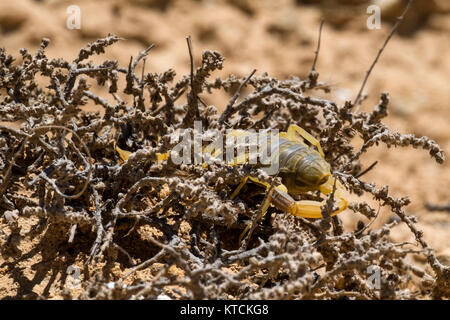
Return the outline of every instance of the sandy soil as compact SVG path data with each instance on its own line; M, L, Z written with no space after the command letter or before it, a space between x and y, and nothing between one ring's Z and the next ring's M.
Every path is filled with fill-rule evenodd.
M368 1L318 1L322 5L306 5L305 1L283 0L278 1L224 0L178 0L76 1L81 9L81 30L66 29L67 8L73 1L42 1L19 0L0 2L0 46L5 47L10 54L18 55L18 50L23 47L32 51L37 49L42 37L51 38L51 44L46 52L48 56L72 59L85 44L111 32L126 39L111 47L102 58L117 59L125 68L130 58L151 44L155 44L145 69L159 72L173 67L180 76L189 71L189 59L185 37L191 34L197 59L202 49L219 50L226 59L224 70L218 76L233 73L239 76L246 76L255 68L258 73L268 72L272 76L283 78L292 75L304 77L308 74L314 57L320 20L324 15L326 22L323 30L321 49L316 68L322 80L333 84L333 90L327 97L341 103L355 97L366 71L392 27L392 19L399 11L393 6L382 7L381 29L369 30L366 26ZM369 110L377 103L381 92L388 91L391 97L389 126L401 132L428 136L438 142L448 155L450 151L450 83L449 79L450 69L450 5L445 1L417 1L421 7L415 7L402 28L401 35L394 36L371 75L365 91L371 93L362 108ZM387 152L385 147L379 147L364 156L364 165L368 166L377 159L380 163L363 178L381 185L388 185L393 196L409 195L412 201L407 211L419 218L419 226L424 232L425 238L441 257L450 261L450 214L443 212L429 212L424 207L424 203L450 203L450 162L446 161L443 165L436 164L424 150L400 149ZM47 239L39 244L38 237L29 236L18 244L21 258L17 260L3 251L0 256L0 298L60 298L68 265L75 264L82 260L67 243L65 234L55 234L54 230L45 230L41 236ZM394 229L392 237L395 242L415 241L403 225ZM115 279L128 270L120 263L103 273L106 278ZM346 228L354 227L357 220L350 211L342 214ZM210 102L222 108L229 97L219 93ZM77 251L88 252L91 239L79 239ZM390 212L383 212L374 227L392 218ZM21 221L27 229L36 228L36 221ZM138 244L134 248L134 252L146 252ZM359 7L342 3L363 3ZM151 256L147 251L141 258ZM0 238L5 231L0 230Z

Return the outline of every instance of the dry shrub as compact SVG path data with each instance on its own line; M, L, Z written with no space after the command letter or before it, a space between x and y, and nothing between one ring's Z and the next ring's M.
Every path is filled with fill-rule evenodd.
M150 51L151 47L131 59L127 68L120 68L118 61L104 61L100 66L86 60L119 40L114 34L83 47L75 61L47 58L44 51L50 41L45 38L35 55L22 48L19 62L0 49L0 119L4 122L21 122L19 130L5 124L0 126L1 218L5 228L1 235L1 252L18 261L17 245L30 235L23 232L19 220L39 216L39 231L51 226L67 236L67 241L73 245L89 234L89 249L78 252L86 268L82 285L83 292L75 297L70 288L60 289L65 298L154 299L163 294L174 298L215 299L333 299L342 298L371 299L401 299L450 297L449 268L439 261L415 225L416 220L405 212L409 198L394 198L389 194L387 186L379 187L361 180L363 172L359 158L368 149L381 143L389 146L423 148L440 164L444 161L443 151L429 138L395 132L380 121L388 114L389 95L385 92L371 112L356 112L351 100L342 105L313 96L314 90L328 90L326 84L318 81L318 73L313 69L307 79L292 78L279 80L266 75L210 79L211 72L222 68L224 59L218 51L203 51L201 65L175 83L175 71L170 69L162 73L136 74L135 69ZM251 239L239 248L236 240L251 216L256 215L260 201L229 200L230 195L241 178L251 174L271 183L275 177L267 176L258 168L245 165L233 167L219 160L205 168L199 165L175 165L172 161L157 162L157 154L171 150L175 144L170 140L180 128L192 128L194 120L202 121L203 128L225 130L229 128L249 129L272 128L285 131L290 124L297 124L319 138L333 171L349 192L370 195L382 206L387 207L400 218L375 230L360 222L356 230L344 231L339 217L310 220L291 216L272 209L267 218L259 223ZM415 251L390 241L390 229L398 223L405 223L416 237L418 247ZM89 274L88 268L100 263L110 268L116 263L128 268L128 272L109 281L104 273ZM201 96L214 95L215 90L224 90L234 96L220 114L217 107L205 103ZM373 220L377 217L377 211L364 202L350 203L350 209ZM431 268L427 271L411 264L407 256L414 253L425 256ZM109 100L90 91L90 79L107 88L111 96ZM374 266L381 272L381 288L371 286L369 268ZM144 243L146 248L128 253L123 239ZM121 148L133 152L122 165L114 147L115 143ZM81 112L90 100L103 109L105 113ZM36 75L49 79L50 86L45 88L37 84ZM245 86L253 91L239 100L239 89ZM120 97L118 93L120 76L127 82ZM363 146L357 150L351 143L362 138ZM177 103L184 94L188 98L185 104Z

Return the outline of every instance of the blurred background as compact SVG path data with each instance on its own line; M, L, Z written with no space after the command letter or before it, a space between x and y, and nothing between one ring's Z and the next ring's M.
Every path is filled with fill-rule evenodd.
M125 39L111 47L98 60L117 59L122 67L127 67L130 57L152 44L157 45L150 53L146 63L146 72L160 72L173 67L179 77L189 72L189 57L185 37L191 34L197 63L203 49L218 50L225 58L225 68L212 76L226 76L232 73L239 77L246 76L254 69L282 79L292 75L303 78L308 75L314 58L321 18L325 19L320 52L316 66L320 81L325 81L332 85L332 91L323 97L341 103L355 98L366 72L407 1L397 0L195 0L87 0L73 1L51 0L0 0L0 47L5 47L8 53L18 57L20 47L35 51L44 36L52 40L46 54L52 58L62 57L68 60L74 59L83 46L111 32ZM448 156L450 152L450 0L415 0L403 23L388 45L370 77L365 90L369 95L361 110L371 110L378 102L381 92L389 92L391 99L389 109L390 115L385 121L391 128L401 132L428 136L438 142ZM446 212L430 212L423 206L427 202L442 204L450 203L450 167L448 159L442 166L435 163L426 151L409 148L390 150L380 145L363 156L363 168L378 160L378 165L362 179L375 182L378 186L389 185L389 192L396 197L409 195L412 201L407 213L419 216L419 228L424 231L425 238L439 254L450 258L450 214ZM392 234L394 241L414 241L405 226L397 226ZM207 101L222 109L230 97L225 93L219 93ZM373 28L372 11L367 12L370 5L376 5L381 15L379 28ZM73 25L73 4L79 8L79 29L68 29L68 23ZM347 227L355 226L351 211L342 215ZM389 212L383 212L375 226L394 218Z

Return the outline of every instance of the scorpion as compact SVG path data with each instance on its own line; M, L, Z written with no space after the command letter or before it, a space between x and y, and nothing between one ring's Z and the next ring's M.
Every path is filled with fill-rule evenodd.
M325 156L319 141L304 129L292 123L286 132L280 132L278 141L275 147L275 158L279 163L277 175L281 177L282 184L275 186L251 176L244 177L231 195L232 200L238 196L244 186L250 181L266 189L266 196L259 213L254 221L258 221L264 216L271 204L279 210L298 217L319 219L323 217L322 208L327 201L299 200L293 200L295 196L312 191L319 191L326 196L333 192L337 203L337 209L331 212L330 216L335 216L347 208L348 203L344 196L344 188L340 181L332 176L330 164L325 160ZM126 161L131 153L114 146L122 161ZM250 135L250 132L242 130L233 130L230 134L234 136ZM239 237L239 244L251 228L253 223L249 223ZM158 161L168 160L168 154L157 154ZM233 165L241 164L247 157L241 155L240 160L235 160ZM310 146L304 142L309 142ZM219 155L216 151L215 156Z

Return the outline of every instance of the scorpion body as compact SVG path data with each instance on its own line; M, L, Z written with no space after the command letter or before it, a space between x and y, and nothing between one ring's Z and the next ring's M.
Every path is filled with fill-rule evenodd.
M315 149L308 147L303 144L280 137L278 150L280 174L284 184L286 186L290 193L297 194L307 191L314 190L316 186L325 183L330 175L330 166Z
M332 211L330 215L335 215L341 212L347 208L347 202L343 196L343 185L331 175L329 163L325 159L320 143L316 139L303 129L295 125L291 125L286 132L279 133L278 142L271 146L273 155L272 161L278 161L279 166L278 174L282 179L282 184L271 189L267 198L266 203L262 207L262 214L264 214L270 203L282 211L287 212L293 215L308 218L322 218L322 206L326 203L316 201L306 200L296 201L291 197L311 191L319 190L323 194L328 195L335 189L335 196L338 206L337 210ZM236 197L245 183L249 180L263 186L269 191L270 185L252 177L246 177L241 182L231 197ZM245 131L237 130L233 134L237 136L249 134ZM307 145L304 140L308 141L312 145Z

